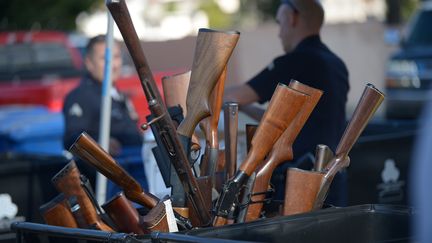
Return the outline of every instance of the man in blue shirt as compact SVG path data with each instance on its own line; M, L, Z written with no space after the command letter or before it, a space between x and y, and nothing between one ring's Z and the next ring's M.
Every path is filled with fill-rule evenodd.
M83 131L87 132L95 140L99 139L99 130L101 109L102 83L104 79L105 53L105 35L99 35L90 39L86 47L84 62L86 72L79 85L67 95L64 102L63 111L65 122L65 130L63 139L64 147L66 151ZM118 161L128 172L138 180L145 189L147 189L147 184L142 163L141 152L143 137L137 126L137 115L130 100L113 86L111 90L112 103L111 106L111 122L109 144L109 153L117 159L122 159L128 161ZM112 60L112 78L114 83L119 78L121 70L122 62L121 52L119 43L115 42L112 51L113 55ZM77 160L77 165L82 173L89 177L90 181L94 186L95 180L96 170L88 164ZM109 181L107 195L110 196L120 189L117 187L112 187Z
M283 0L278 10L276 18L279 25L279 35L285 54L274 59L267 67L246 83L226 89L224 100L238 102L242 111L259 121L264 111L259 108L249 105L255 102L264 103L269 101L278 83L288 84L292 78L310 86L324 91L323 95L293 145L295 160L307 153L314 153L317 144L325 144L335 151L337 145L345 127L346 116L345 109L349 88L348 71L343 61L330 50L320 39L320 31L324 18L324 11L320 3L316 0ZM336 176L327 202L339 206L347 205L346 174ZM278 182L283 184L281 189L275 188L279 196L282 190L284 183ZM276 173L284 173L284 170L280 169Z

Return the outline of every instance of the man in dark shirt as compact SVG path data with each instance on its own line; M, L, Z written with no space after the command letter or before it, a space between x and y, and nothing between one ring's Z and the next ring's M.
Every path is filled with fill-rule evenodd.
M255 102L264 103L269 101L278 83L288 84L292 78L310 86L324 91L323 95L293 145L295 160L308 152L313 153L317 144L324 144L335 150L345 126L345 106L349 88L347 68L341 59L334 54L321 40L319 35L324 17L323 8L317 0L283 0L278 10L276 18L280 26L279 35L285 54L275 59L263 70L245 84L228 88L225 93L224 100L238 102L242 110L253 118L260 120L264 110L250 105ZM340 188L331 190L328 202L341 206L346 205L346 183L339 180L347 180L339 174L332 185ZM284 173L279 168L278 173Z
M63 141L65 150L69 148L80 134L84 131L88 133L94 140L99 140L99 132L101 108L102 86L102 82L104 78L105 54L105 36L101 35L91 38L87 46L84 61L86 72L78 87L71 91L64 100L63 113L65 121L65 129ZM142 135L137 126L137 115L129 99L113 86L110 94L112 98L111 117L111 123L109 145L109 153L113 156L124 156L126 152L130 157L141 158ZM112 50L112 78L114 83L119 77L122 64L120 45L116 41ZM89 177L94 186L95 169L85 163L77 161L80 169L82 173ZM139 171L129 169L130 173L140 180L141 184L145 187L148 185L145 179L144 171L141 160L139 164L133 166L139 168ZM126 164L122 164L123 167L132 165L130 162ZM111 195L117 188L112 191L108 191L107 195ZM108 189L112 189L109 184Z

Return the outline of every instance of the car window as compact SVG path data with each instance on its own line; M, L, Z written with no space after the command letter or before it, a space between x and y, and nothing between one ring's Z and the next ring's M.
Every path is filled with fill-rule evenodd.
M47 75L66 76L77 75L78 71L74 66L71 56L65 46L60 43L46 42L44 43L19 43L0 46L0 80L21 79L31 79L40 78Z
M407 45L432 45L432 11L421 11L415 19L411 26L411 30L408 34L406 42Z

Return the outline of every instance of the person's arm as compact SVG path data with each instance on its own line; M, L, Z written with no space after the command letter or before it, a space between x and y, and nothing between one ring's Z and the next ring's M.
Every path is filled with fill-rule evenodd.
M239 104L239 109L250 117L259 121L264 113L264 109L252 105L252 103L259 101L259 97L255 90L251 88L248 84L244 84L226 88L224 96L224 102L235 102Z
M248 105L239 106L239 110L240 110L252 118L258 121L260 121L265 111L265 109L259 107L252 104Z

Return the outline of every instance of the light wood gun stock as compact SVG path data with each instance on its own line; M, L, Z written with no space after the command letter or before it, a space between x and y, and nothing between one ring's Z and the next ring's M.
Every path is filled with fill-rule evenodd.
M290 161L294 158L293 149L292 147L295 140L317 104L323 93L322 91L303 84L295 80L291 80L289 87L296 90L309 95L303 106L296 116L294 120L276 142L266 159L258 170L253 188L251 194L251 200L254 202L248 206L246 217L246 222L256 220L259 216L263 206L263 202L265 198L265 193L268 189L273 171L281 164L286 161Z
M170 76L166 76L162 77L162 84L163 88L166 107L170 107L180 105L183 111L183 115L186 116L187 114L186 100L189 83L191 75L191 70L186 72L177 74ZM195 132L192 136L192 141L191 150L196 151L200 150L200 145L199 140Z
M308 95L292 89L285 85L279 83L271 99L268 107L251 142L251 148L246 158L243 162L233 178L228 181L224 186L223 191L216 205L216 217L213 224L217 226L225 224L228 218L232 217L233 209L237 207L236 202L240 189L248 179L250 175L254 172L259 164L269 152L275 143L293 120L307 99Z
M228 31L224 32L207 29L200 29L198 34L193 63L192 68L191 78L188 89L188 93L186 103L188 114L179 126L177 130L184 145L188 144L191 136L199 122L206 117L210 116L209 98L211 93L225 68L230 57L238 41L240 33L236 31Z

